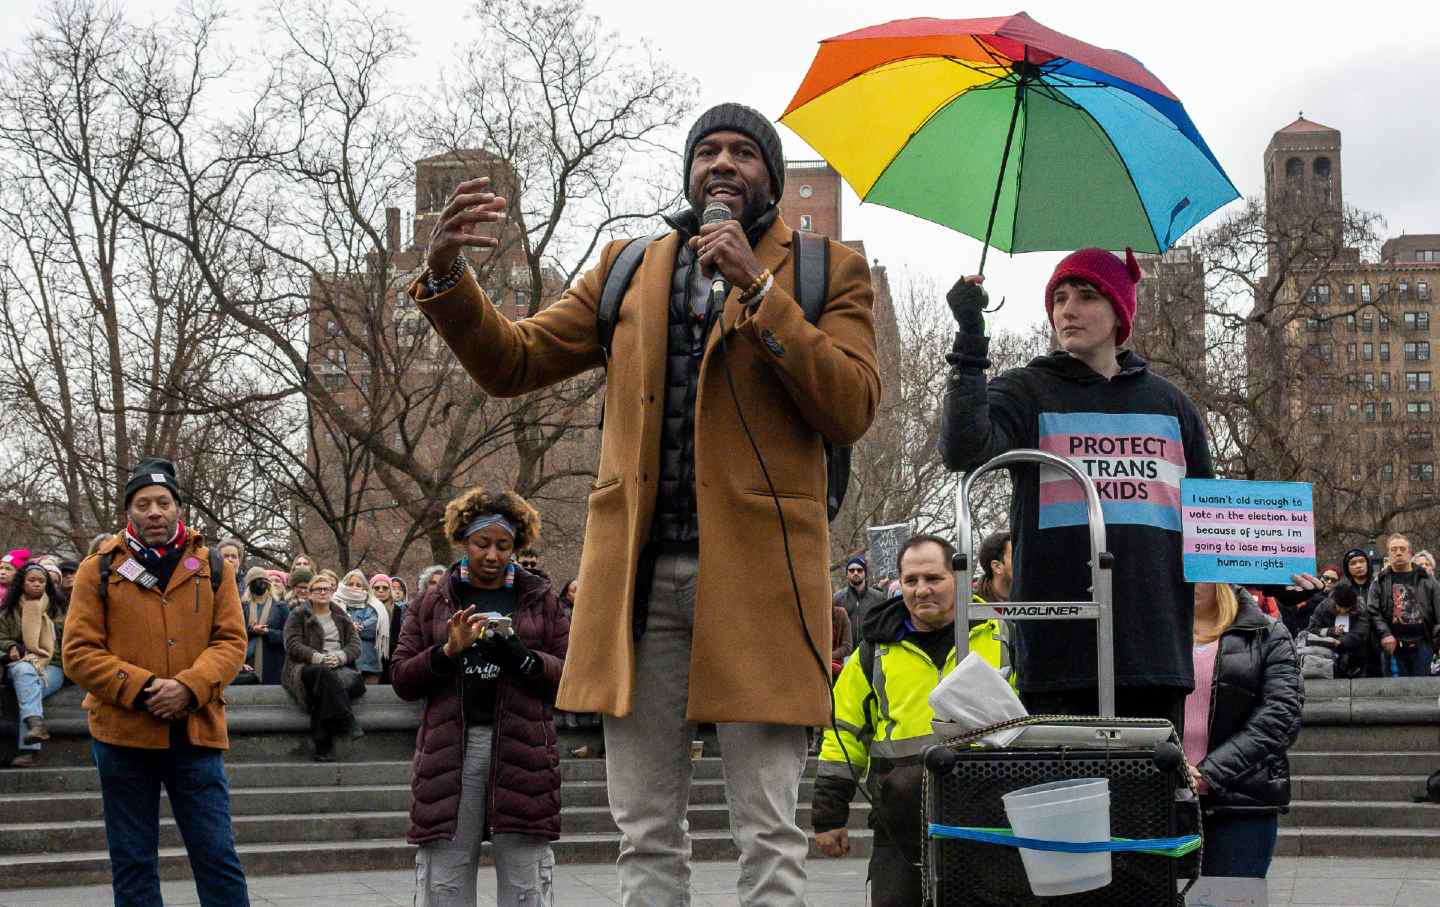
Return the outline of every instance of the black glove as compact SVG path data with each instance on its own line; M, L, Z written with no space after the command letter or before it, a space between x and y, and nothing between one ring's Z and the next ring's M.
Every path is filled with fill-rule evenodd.
M988 295L982 286L971 282L966 278L961 278L947 293L946 300L962 334L977 336L984 336L984 325L983 312L988 304Z
M483 656L492 663L497 665L504 671L524 677L532 676L540 671L542 666L539 658L527 648L514 633L504 636L494 633L488 633L479 640L478 645Z

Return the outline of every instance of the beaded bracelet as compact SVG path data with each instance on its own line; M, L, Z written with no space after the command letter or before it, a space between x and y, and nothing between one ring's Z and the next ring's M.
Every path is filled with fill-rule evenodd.
M767 293L773 284L773 275L769 269L764 269L750 286L741 294L739 301L743 304L748 304L761 298Z
M427 294L432 297L448 291L458 284L463 277L468 263L462 254L457 256L451 268L444 276L437 279L433 274L427 275L425 283Z

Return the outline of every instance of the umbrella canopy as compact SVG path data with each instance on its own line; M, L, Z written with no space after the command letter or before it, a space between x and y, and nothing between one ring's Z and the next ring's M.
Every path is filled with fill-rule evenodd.
M1239 195L1174 94L1133 57L1066 37L1023 14L971 20L907 19L827 38L781 119L834 167L864 201L898 209L974 236L1003 251L1066 250L1088 246L1162 253L1203 218Z

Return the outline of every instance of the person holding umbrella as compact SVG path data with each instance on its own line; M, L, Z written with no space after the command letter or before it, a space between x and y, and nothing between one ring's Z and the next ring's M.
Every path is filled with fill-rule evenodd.
M978 278L961 279L946 297L959 326L941 415L940 452L948 469L968 470L1011 448L1037 448L1080 461L1095 483L1105 509L1107 540L1114 555L1116 705L1119 716L1164 718L1181 728L1185 695L1194 686L1191 647L1193 594L1183 575L1179 486L1182 478L1211 478L1213 470L1202 419L1192 402L1170 382L1150 371L1144 359L1122 346L1133 330L1139 269L1128 249L1124 262L1106 250L1080 249L1061 261L1045 287L1044 307L1061 349L986 382L988 343L982 314L988 298ZM1085 556L1087 521L1077 485L1031 466L1015 469L1010 524L1014 530L1012 601L1061 601L1084 598L1089 574ZM1028 710L1036 714L1098 714L1094 630L1082 622L1016 622L1015 630L1017 687Z

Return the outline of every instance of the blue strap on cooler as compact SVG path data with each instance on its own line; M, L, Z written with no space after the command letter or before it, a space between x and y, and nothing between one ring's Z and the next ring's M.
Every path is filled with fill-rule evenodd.
M1108 852L1139 852L1175 858L1186 856L1200 847L1202 839L1199 835L1136 840L1121 838L1097 842L1068 842L1018 837L1009 829L995 828L961 827L931 823L928 827L929 837L955 839L1040 851L1079 854L1088 854Z

